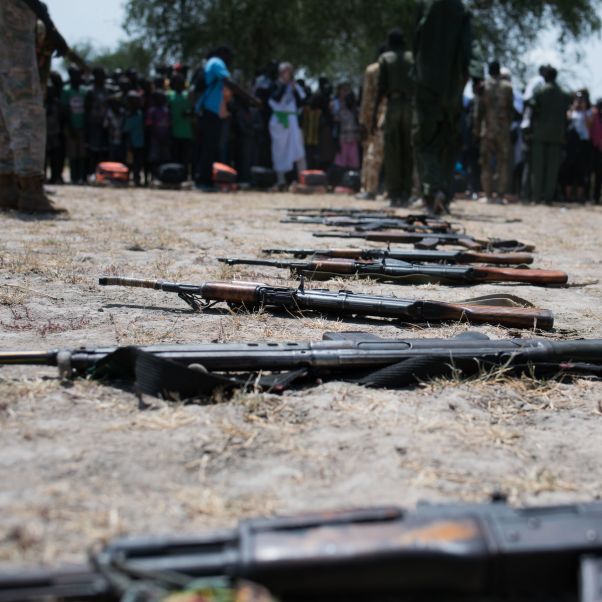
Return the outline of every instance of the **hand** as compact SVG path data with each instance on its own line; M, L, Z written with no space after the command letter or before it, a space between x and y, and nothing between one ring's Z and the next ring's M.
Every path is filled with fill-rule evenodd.
M50 35L53 48L57 57L62 57L66 55L69 51L69 47L67 43L61 34L54 28Z

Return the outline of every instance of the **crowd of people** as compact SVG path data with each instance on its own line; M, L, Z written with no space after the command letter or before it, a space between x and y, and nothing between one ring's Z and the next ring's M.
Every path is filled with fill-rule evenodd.
M70 67L66 82L57 71L50 74L46 95L48 182L62 184L65 163L69 168L69 182L84 184L94 175L98 163L107 161L125 163L129 165L135 185L149 184L157 176L160 166L171 163L182 164L199 189L213 190L212 165L216 162L232 165L237 171L240 184L250 183L251 168L257 166L275 170L277 188L285 188L290 182L292 170L321 169L336 179L335 171L359 170L361 166L360 132L356 97L347 82L339 85L335 94L327 78L321 78L315 91L296 77L290 63L271 63L259 72L249 93L236 85L230 75L231 51L222 46L211 53L202 67L192 72L184 65L160 66L152 79L142 76L132 69L108 73L99 65L86 74L76 67Z
M489 66L489 77L483 81L473 81L473 98L465 100L464 117L462 125L462 152L459 170L463 172L468 189L475 197L483 190L485 200L496 202L517 198L535 201L600 202L602 183L602 99L593 104L586 88L572 93L564 92L557 82L557 70L551 66L542 64L536 77L531 80L523 90L513 88L511 74L494 60Z
M379 49L377 60L367 68L358 95L347 81L334 88L327 78L320 78L314 87L296 77L291 63L271 63L259 72L248 94L233 82L230 73L233 56L226 46L211 52L204 65L192 73L184 65L160 66L152 79L139 75L134 69L117 70L109 74L99 65L86 75L76 67L70 68L66 83L57 72L51 72L46 96L48 181L54 184L63 183L63 169L67 158L70 183L86 183L101 161L127 163L135 185L150 184L162 164L179 163L202 190L213 190L212 167L214 161L234 166L241 184L250 184L253 165L275 170L277 187L284 189L295 174L309 168L325 171L334 186L346 171L363 169L361 198L369 199L384 191L394 204L406 205L419 193L412 146L412 55L404 50L403 36L396 30L390 33L387 45ZM495 61L489 65L488 78L473 77L473 97L466 97L458 122L455 190L491 202L505 202L518 198L536 200L599 201L602 187L602 100L592 105L587 89L568 95L556 83L556 71L550 66L541 66L538 76L521 91L513 88L510 72Z
M524 90L514 84L510 73L494 60L486 70L474 59L471 16L461 0L419 2L411 53L400 29L392 30L366 71L356 91L348 81L335 86L325 77L309 81L298 78L292 64L272 62L257 71L252 82L244 86L236 83L235 58L228 47L214 48L196 70L180 65L155 67L154 76L118 69L108 74L101 65L90 69L69 49L40 0L10 0L1 14L7 35L0 46L4 66L0 99L0 208L35 212L58 212L43 190L44 179L59 185L68 163L70 183L81 184L92 181L101 164L112 163L141 187L161 178L167 172L193 181L199 190L216 191L216 163L241 184L251 184L259 169L276 189L283 189L308 170L319 171L329 186L361 182L360 198L370 199L384 193L393 206L407 206L419 197L434 214L445 211L457 192L467 192L483 201L505 203L520 197L538 202L600 200L602 181L602 101L593 105L586 89L570 95L558 85L556 69L545 65ZM67 81L49 68L53 52L71 62ZM468 82L472 80L472 95L467 96ZM19 95L11 93L18 81Z

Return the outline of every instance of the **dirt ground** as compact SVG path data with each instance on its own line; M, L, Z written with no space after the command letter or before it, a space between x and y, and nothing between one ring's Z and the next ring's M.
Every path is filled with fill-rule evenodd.
M602 389L600 382L584 379L571 383L494 379L487 382L434 382L403 392L372 390L336 382L279 396L268 394L239 394L227 402L208 406L175 404L147 398L142 406L135 395L89 381L60 382L54 368L0 367L0 566L78 561L91 543L121 534L188 532L233 524L238 517L373 504L413 505L417 501L487 500L494 490L507 493L513 503L533 504L592 499L601 493ZM11 214L0 215L0 350L20 350L136 343L279 340L319 340L326 330L360 330L387 337L448 336L470 329L464 323L427 328L375 320L359 322L224 312L192 314L176 296L138 289L100 288L96 279L103 274L188 281L233 278L295 285L285 272L269 268L224 268L214 258L223 254L253 256L265 245L327 246L336 240L311 238L317 227L278 223L286 206L350 206L346 197L246 193L205 195L183 192L65 187L56 190L56 201L71 210L70 219L40 221ZM454 216L471 234L525 239L537 244L536 266L568 271L572 287L557 289L495 285L453 288L430 285L416 287L345 281L329 282L328 287L452 301L499 291L517 294L556 312L556 338L602 337L602 298L601 207L488 206L466 201L454 204ZM516 336L517 332L493 327L477 328L496 338ZM354 206L381 207L385 204L354 202Z

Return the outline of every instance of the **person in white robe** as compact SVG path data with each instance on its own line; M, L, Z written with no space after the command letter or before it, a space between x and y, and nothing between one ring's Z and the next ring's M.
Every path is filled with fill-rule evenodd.
M299 116L305 96L304 90L295 83L293 66L289 63L281 63L279 67L279 77L269 100L269 104L272 111L269 126L272 144L272 155L273 167L277 175L277 183L280 188L284 187L286 182L285 175L296 167L298 173L306 169L306 161L303 134L299 125Z

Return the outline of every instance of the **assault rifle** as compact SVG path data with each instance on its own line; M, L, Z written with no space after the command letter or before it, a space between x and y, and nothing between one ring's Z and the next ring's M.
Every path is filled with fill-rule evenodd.
M489 371L544 377L583 375L602 376L602 340L551 341L547 339L522 339L492 340L479 333L466 333L452 339L405 339L387 340L365 333L326 333L320 342L213 343L194 345L158 345L143 347L106 347L86 349L21 352L0 352L0 364L44 365L57 366L63 378L79 375L102 379L133 382L138 392L167 399L184 400L210 397L216 390L227 391L250 388L280 392L293 385L314 384L327 380L339 380L374 388L400 389L426 379L454 375L469 376Z
M455 304L435 301L402 299L396 297L354 293L350 291L333 291L318 289L305 289L303 281L299 288L278 287L252 282L206 282L198 284L182 284L159 280L150 280L116 277L100 277L99 284L103 286L119 286L145 288L175 293L196 312L222 302L250 310L263 307L284 309L290 312L313 311L342 316L357 316L391 318L411 322L436 322L465 320L471 323L488 323L517 328L527 328L552 329L554 320L553 313L549 310L534 308L525 300L512 296L503 295L484 297Z
M296 260L284 261L264 259L229 258L218 258L219 261L230 265L254 265L290 269L293 275L321 279L350 276L357 276L402 284L417 283L436 283L469 285L485 283L516 282L542 286L555 286L567 284L568 275L560 271L472 266L445 266L433 264L410 263L403 261L386 258L379 260L360 260L341 258L318 258L305 261Z
M367 209L363 209L355 207L296 207L290 207L281 209L292 215L332 216L339 215L346 215L348 216L362 214L380 217L380 216L389 217L398 215L395 210L391 208Z
M247 519L234 528L194 536L118 539L92 555L88 564L80 567L0 574L0 602L31 602L46 600L166 600L170 594L186 592L185 600L272 600L271 595L282 601L349 600L373 601L402 599L439 600L574 600L599 602L602 582L602 502L546 507L512 508L500 501L487 504L420 504L411 512L394 507L379 507L285 517Z
M535 247L529 244L522 243L516 240L484 239L476 239L469 235L457 233L427 233L405 232L401 230L391 230L389 231L363 232L345 232L335 231L314 233L313 237L344 238L356 238L370 241L388 243L413 243L417 249L434 249L439 245L459 245L472 250L495 250L515 252L532 252Z
M533 263L533 256L525 253L494 253L465 251L411 250L400 248L336 248L322 249L290 248L268 248L261 251L268 255L291 255L296 258L303 259L309 256L368 260L389 258L413 263L420 262L451 264L462 264L481 263L503 265L524 265Z
M309 224L319 224L332 227L354 227L356 231L375 231L387 229L400 229L406 231L449 232L454 232L453 226L448 222L424 216L410 215L403 218L374 218L366 216L350 217L318 217L298 216L294 215L279 221L282 223Z

